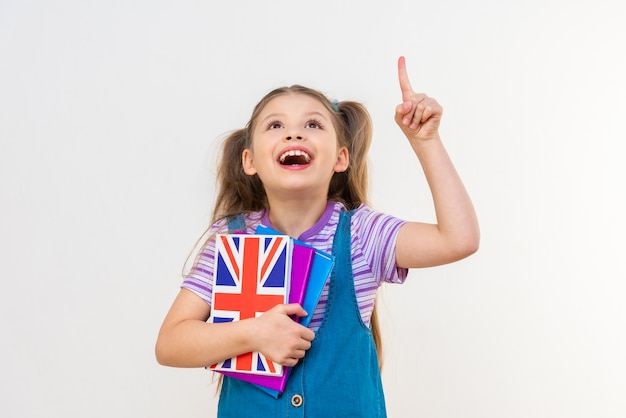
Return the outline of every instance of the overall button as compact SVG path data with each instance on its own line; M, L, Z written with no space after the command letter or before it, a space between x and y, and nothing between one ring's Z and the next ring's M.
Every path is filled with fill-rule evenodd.
M291 403L294 407L298 408L298 407L302 406L303 402L303 398L301 395L297 394L295 395L293 395L291 399Z

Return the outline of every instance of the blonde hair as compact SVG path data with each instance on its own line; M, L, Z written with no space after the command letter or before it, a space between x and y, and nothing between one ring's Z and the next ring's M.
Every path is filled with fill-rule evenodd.
M262 182L257 175L249 176L244 172L241 159L243 151L252 147L252 136L260 113L271 100L281 95L296 94L309 96L319 101L330 113L337 136L338 145L346 147L351 158L347 171L334 173L329 184L328 199L341 202L349 211L367 202L368 186L368 171L367 156L372 140L372 122L369 113L361 103L350 101L331 102L322 92L299 85L293 85L272 90L260 100L253 110L251 117L245 128L234 131L225 138L222 144L221 155L217 172L217 185L218 193L212 216L212 223L244 213L256 212L268 208L267 198ZM370 322L371 329L378 353L379 364L382 368L382 344L375 305Z

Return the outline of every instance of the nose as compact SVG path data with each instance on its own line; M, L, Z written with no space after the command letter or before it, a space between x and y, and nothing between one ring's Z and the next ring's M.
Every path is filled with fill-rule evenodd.
M293 139L302 140L302 136L299 135L295 136L290 135L286 137L286 140L291 140Z

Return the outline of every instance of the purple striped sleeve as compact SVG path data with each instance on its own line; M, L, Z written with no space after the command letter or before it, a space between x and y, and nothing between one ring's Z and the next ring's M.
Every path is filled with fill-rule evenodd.
M376 280L379 285L383 282L396 283L403 283L407 276L409 269L398 268L396 264L396 238L401 227L405 224L404 220L374 211L363 205L354 213L353 224L353 233L357 236L353 237L353 259L357 252L368 263L370 272Z

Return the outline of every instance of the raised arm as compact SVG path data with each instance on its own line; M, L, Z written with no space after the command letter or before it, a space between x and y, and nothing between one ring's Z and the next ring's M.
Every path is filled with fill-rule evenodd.
M422 93L414 92L409 81L404 56L398 59L398 74L403 102L396 107L395 120L407 138L421 164L432 195L437 221L436 225L410 221L402 227L397 237L396 258L397 266L408 268L429 267L453 262L471 255L478 249L480 236L477 218L469 196L457 172L444 147L438 132L443 110L436 100Z
M228 358L253 351L259 351L268 358L284 366L294 366L310 347L314 335L312 331L293 321L288 315L307 315L299 304L278 305L257 318L220 324L206 323L210 313L210 306L196 294L186 289L181 289L165 319L160 330L155 349L157 361L162 365L178 367L206 367Z

